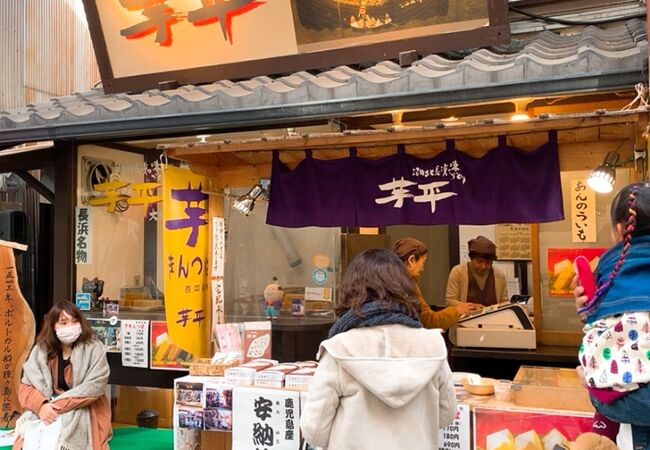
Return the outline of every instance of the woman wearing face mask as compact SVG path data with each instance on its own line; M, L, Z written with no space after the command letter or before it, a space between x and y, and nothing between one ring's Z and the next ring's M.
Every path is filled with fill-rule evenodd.
M61 430L56 448L75 450L107 450L111 435L110 416L110 407L106 392L109 370L106 354L102 344L94 339L92 330L78 308L70 302L64 301L54 305L45 317L43 327L23 368L23 375L18 395L19 401L25 412L18 421L16 428L18 436L12 449L17 450L22 448L23 424L40 418L46 425L61 419Z

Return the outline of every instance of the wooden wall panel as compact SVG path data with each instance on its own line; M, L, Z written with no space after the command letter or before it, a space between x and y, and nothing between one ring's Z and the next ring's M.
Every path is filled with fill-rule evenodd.
M0 110L19 108L32 103L39 103L47 101L53 96L63 96L74 92L89 91L100 79L81 0L13 0L0 2L0 34L3 44L0 48Z

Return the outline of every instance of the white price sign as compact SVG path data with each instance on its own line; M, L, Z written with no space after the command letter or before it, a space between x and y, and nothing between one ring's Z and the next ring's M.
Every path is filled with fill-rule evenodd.
M149 342L149 321L145 320L121 320L121 326L122 348L122 365L126 367L133 367L148 368Z
M469 405L459 404L454 421L446 428L439 430L439 438L438 446L440 450L446 450L450 449L457 450L470 450L470 409Z

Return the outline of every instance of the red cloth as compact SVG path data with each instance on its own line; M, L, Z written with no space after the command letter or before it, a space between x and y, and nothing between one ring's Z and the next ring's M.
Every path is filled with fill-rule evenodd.
M598 400L604 403L608 404L612 403L616 400L627 394L627 392L616 391L612 389L602 388L587 387L590 395L594 397Z

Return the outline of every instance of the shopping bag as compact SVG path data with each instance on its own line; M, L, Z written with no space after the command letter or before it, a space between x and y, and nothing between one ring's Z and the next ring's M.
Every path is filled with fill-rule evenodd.
M24 441L22 449L25 450L56 450L57 445L61 429L61 419L57 418L53 423L46 425L42 420L34 421L28 425L25 431Z

